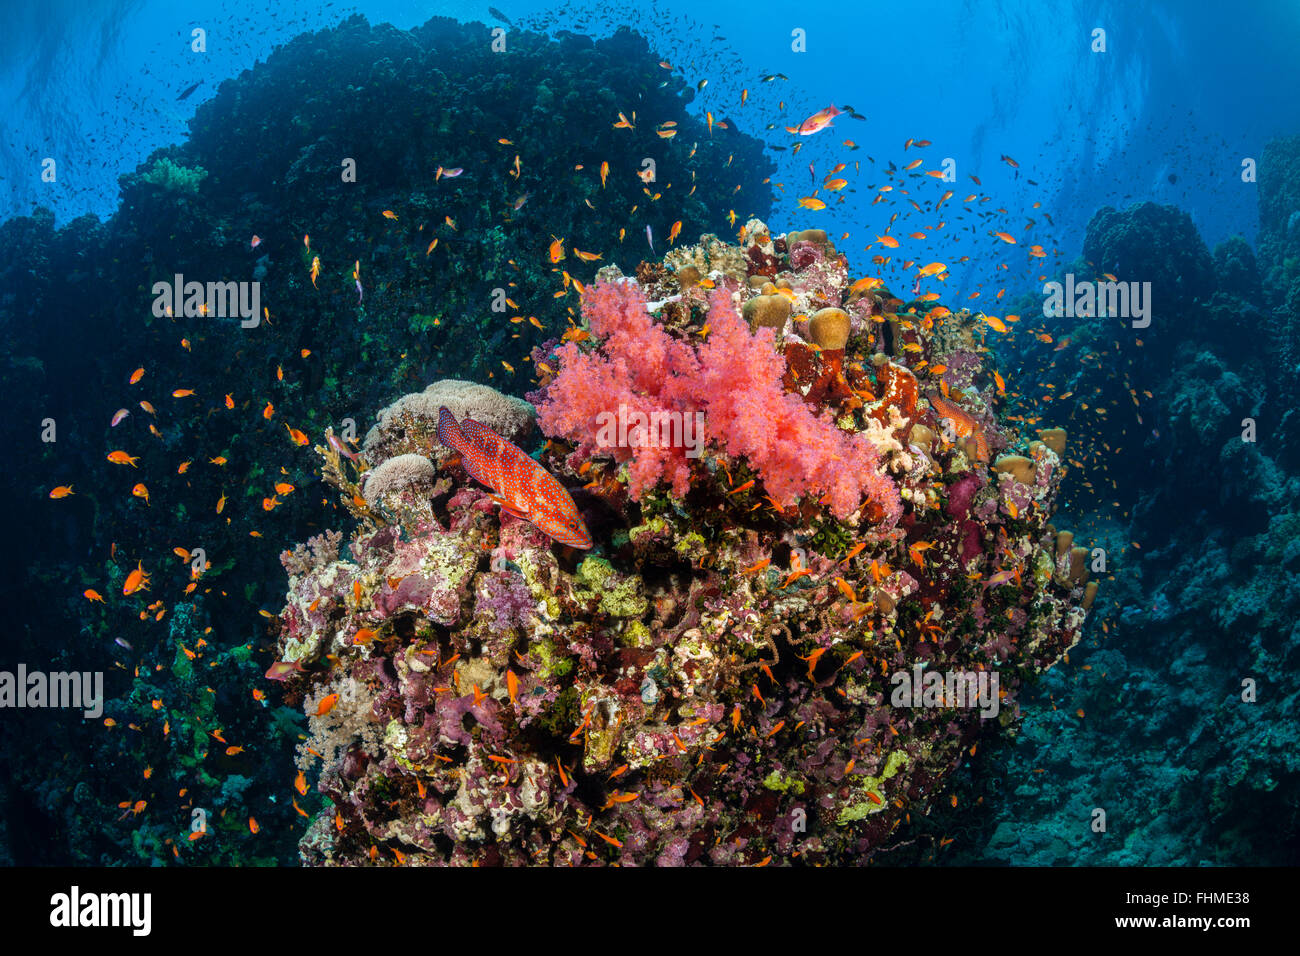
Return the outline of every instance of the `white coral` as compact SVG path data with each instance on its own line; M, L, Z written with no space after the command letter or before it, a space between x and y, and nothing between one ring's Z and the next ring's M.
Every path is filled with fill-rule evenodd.
M473 418L508 440L517 443L528 436L534 426L536 411L530 403L481 384L457 379L442 379L430 385L421 392L407 394L377 413L378 423L370 429L365 438L363 448L368 454L386 443L392 431L401 427L401 420L412 418L426 419L432 428L438 420L440 407L445 406L460 420L466 417Z
M385 494L401 491L418 483L431 483L436 475L436 470L430 461L422 455L412 454L404 454L388 459L366 474L362 491L367 503L373 506Z

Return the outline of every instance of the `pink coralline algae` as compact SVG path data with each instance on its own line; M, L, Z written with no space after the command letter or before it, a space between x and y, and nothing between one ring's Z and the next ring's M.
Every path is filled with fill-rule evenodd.
M744 458L758 475L766 491L784 508L804 496L823 496L832 514L844 520L868 501L872 515L892 525L902 512L897 487L883 472L877 451L865 437L847 433L781 386L786 365L769 328L752 334L723 291L715 291L708 301L707 334L698 346L673 337L647 313L645 295L636 284L603 281L585 290L582 313L601 344L593 351L571 342L556 350L561 366L537 412L543 432L579 443L578 455L611 454L619 461L629 461L629 494L637 500L662 480L680 498L690 487L691 460L683 443L656 442L605 448L600 439L601 423L637 412L650 421L666 412L686 416L703 412L707 443L734 459Z

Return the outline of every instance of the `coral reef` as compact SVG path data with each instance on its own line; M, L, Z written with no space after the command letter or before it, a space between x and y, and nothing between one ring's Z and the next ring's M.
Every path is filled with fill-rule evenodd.
M864 862L890 845L898 826L947 800L947 782L983 737L1016 722L1023 683L1051 666L1078 641L1092 593L1082 561L1048 522L1064 469L1057 451L1000 423L970 313L920 312L889 296L880 319L847 336L838 367L850 401L821 405L786 387L790 342L742 320L744 301L762 287L717 265L722 261L769 269L795 301L842 309L851 295L844 258L830 250L794 256L763 227L750 245L727 249L711 237L681 251L677 271L643 262L632 280L609 268L583 294L583 325L533 354L544 381L532 397L546 441L539 461L572 487L596 542L590 553L558 547L529 523L500 512L453 458L442 463L436 485L395 486L378 512L362 513L344 554L285 552L289 583L278 639L288 692L313 722L299 759L328 801L299 845L308 864L727 864ZM598 414L618 408L703 415L708 427L697 457L678 443L602 442ZM366 466L319 447L345 508ZM993 471L973 450L973 438L1028 463ZM918 379L947 393L947 418L922 397ZM404 447L405 456L433 454L427 434ZM983 710L959 688L984 679ZM970 422L965 439L953 431L952 417ZM863 469L840 482L847 460ZM915 698L899 690L915 678Z
M1121 211L1109 206L1098 209L1088 225L1082 254L1096 273L1111 273L1126 281L1133 279L1153 282L1152 298L1167 315L1172 316L1190 312L1198 298L1207 298L1214 288L1214 271L1212 258L1189 215L1173 207L1144 201Z

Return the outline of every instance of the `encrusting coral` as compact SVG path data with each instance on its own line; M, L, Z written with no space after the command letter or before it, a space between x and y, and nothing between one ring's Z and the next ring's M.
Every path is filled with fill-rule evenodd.
M583 326L535 350L537 422L548 439L536 458L574 492L595 544L588 553L558 546L527 521L502 512L455 458L442 461L435 480L390 483L352 535L346 556L285 554L290 581L281 623L279 672L291 697L316 715L305 752L325 755L316 787L334 804L319 815L299 847L308 864L738 864L863 862L885 846L903 819L927 812L985 731L1015 721L1019 687L1075 645L1094 591L1070 538L1062 549L1048 521L1063 473L1058 452L1002 426L971 317L878 296L866 321L850 328L833 375L844 394L812 401L791 378L791 355L824 378L823 354L741 318L762 274L792 302L848 311L847 265L823 238L789 243L751 222L749 245L724 250L711 236L679 253L677 272L644 263L634 281L609 268L583 294ZM345 504L355 510L356 466L321 448ZM432 456L436 439L410 428L388 446L404 455ZM630 416L632 440L608 441L610 415ZM706 427L698 442L671 426L699 413ZM974 439L1001 454L1002 476L972 451ZM368 458L375 468L365 487L398 465ZM942 414L920 395L945 392ZM471 401L459 413L487 418Z

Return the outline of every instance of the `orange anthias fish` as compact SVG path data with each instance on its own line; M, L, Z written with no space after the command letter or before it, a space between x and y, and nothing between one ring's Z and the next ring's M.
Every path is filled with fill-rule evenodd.
M450 410L442 406L437 431L439 441L459 453L466 471L475 479L488 486L495 492L494 498L506 512L531 522L557 542L580 549L592 548L592 540L571 496L558 480L519 448L468 417L459 424Z
M124 583L122 591L123 595L128 596L133 594L142 589L147 589L150 582L150 577L144 570L141 563L138 562L137 568L129 573Z
M830 126L834 118L843 112L832 105L813 114L797 127L785 127L786 131L802 136L811 135Z

